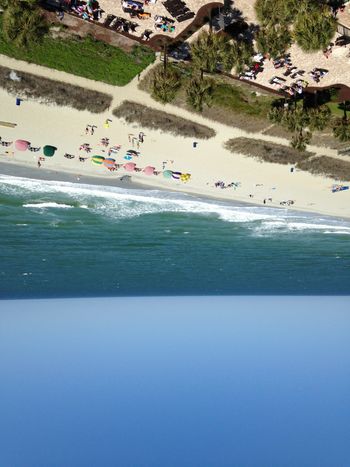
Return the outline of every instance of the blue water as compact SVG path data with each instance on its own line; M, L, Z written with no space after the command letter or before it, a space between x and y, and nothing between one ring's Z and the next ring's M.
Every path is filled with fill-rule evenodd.
M350 373L349 368L350 338L349 297L260 297L160 297L2 301L0 309L0 467L350 467Z
M146 191L59 182L41 181L0 175L0 298L151 295L233 294L348 294L350 290L350 221L269 208L232 205L227 203L205 200L180 194L157 191Z

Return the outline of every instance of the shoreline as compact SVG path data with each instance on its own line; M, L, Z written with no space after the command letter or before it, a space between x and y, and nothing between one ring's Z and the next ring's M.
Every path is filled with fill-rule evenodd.
M347 218L320 213L309 211L295 209L288 207L283 207L268 205L263 205L251 202L244 201L237 199L228 199L224 197L214 196L199 193L173 189L153 185L148 185L136 182L131 179L122 181L118 178L109 179L105 177L81 176L78 179L75 174L68 172L43 169L28 168L27 166L12 163L4 162L0 160L0 175L16 177L35 180L40 180L52 182L64 182L73 183L79 185L89 185L103 187L112 187L130 190L159 191L166 193L179 194L187 195L203 202L220 202L235 207L260 208L277 210L286 211L296 215L308 215L315 217L321 214L333 220L344 221L349 221L350 218Z

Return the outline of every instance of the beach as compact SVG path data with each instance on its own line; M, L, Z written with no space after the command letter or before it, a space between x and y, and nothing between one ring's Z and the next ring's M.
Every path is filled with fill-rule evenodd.
M16 105L15 98L0 90L1 107L0 112L0 121L16 123L16 128L0 127L0 135L3 141L27 140L34 147L42 147L47 144L55 146L57 150L54 156L45 158L38 168L38 157L42 156L42 152L18 151L13 146L1 147L0 172L8 165L28 168L32 177L41 179L47 169L52 178L61 173L77 181L84 177L93 177L96 183L118 185L118 180L127 174L129 182L146 187L187 193L230 201L248 202L263 206L279 207L290 200L293 209L346 218L350 217L349 201L350 191L332 193L331 189L336 180L292 169L290 165L263 163L239 154L232 154L223 147L224 143L231 138L243 136L288 145L288 140L244 131L207 120L200 116L170 105L165 106L153 101L149 95L137 88L137 78L123 88L115 87L17 61L4 57L3 65L107 93L113 96L112 107L106 112L98 115L65 107L38 103L31 100L23 100L20 106ZM167 134L160 131L141 128L114 117L111 111L126 99L168 112L207 126L215 130L216 136L207 140L196 140ZM151 165L161 174L148 176L141 172L128 172L122 168L110 173L103 165L91 164L92 155L108 157L108 149L114 145L122 146L117 154L112 155L120 166L130 161L125 159L128 150L138 151L140 156L131 159L139 169ZM187 183L177 179L165 179L162 174L163 170L191 174ZM336 150L311 146L309 150L316 154L337 157ZM214 185L221 180L226 186L233 183L231 187L223 189ZM85 142L92 150L88 153L79 149ZM145 134L143 143L136 143L140 132ZM90 129L86 132L87 125L95 126L93 136ZM64 158L65 153L75 155L74 159ZM108 139L108 147L100 143L103 138ZM87 159L82 163L78 157Z

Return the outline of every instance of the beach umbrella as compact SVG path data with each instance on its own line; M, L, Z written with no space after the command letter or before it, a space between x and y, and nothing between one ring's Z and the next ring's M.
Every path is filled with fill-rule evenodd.
M131 162L124 164L124 166L123 166L125 170L132 172L135 170L136 166L136 164Z
M138 156L139 153L136 151L132 149L129 149L127 152L128 155L131 155L129 154L133 155Z
M156 168L152 166L148 166L144 168L143 171L146 174L144 175L149 175L149 176L154 174L155 169Z
M191 178L191 174L187 173L183 174L180 175L180 180L184 182L186 182Z
M92 162L95 164L100 165L104 162L105 158L102 156L96 156L96 155L92 157Z
M16 140L15 143L15 148L19 151L23 151L27 150L30 144L28 141L22 140Z
M172 172L172 178L176 179L180 179L180 178L182 174L181 172Z
M163 177L168 179L172 178L172 171L170 170L166 170L164 171L163 172Z
M111 158L106 158L103 162L103 164L107 167L111 167L115 166L115 159Z
M57 149L56 147L49 145L45 145L43 148L43 152L46 157L52 157Z

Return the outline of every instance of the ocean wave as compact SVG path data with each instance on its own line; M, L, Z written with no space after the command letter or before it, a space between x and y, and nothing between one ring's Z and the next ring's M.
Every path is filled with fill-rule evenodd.
M52 202L42 202L40 203L31 203L23 204L23 207L28 208L44 209L49 208L56 208L69 209L75 207L67 204Z
M23 207L40 209L51 208L61 208L66 209L77 207L84 209L115 221L151 214L170 213L179 213L216 218L225 222L242 224L246 225L252 235L265 236L291 232L316 231L327 233L335 233L350 234L350 223L337 218L326 218L311 214L304 214L284 209L246 205L239 205L220 201L200 199L188 194L155 190L145 190L71 183L72 182L46 181L0 175L0 183L8 187L15 188L19 196L31 196L31 202L23 204ZM54 201L43 200L44 194L46 198L53 198ZM40 201L35 202L35 196L39 197Z

